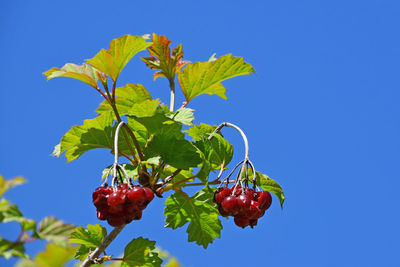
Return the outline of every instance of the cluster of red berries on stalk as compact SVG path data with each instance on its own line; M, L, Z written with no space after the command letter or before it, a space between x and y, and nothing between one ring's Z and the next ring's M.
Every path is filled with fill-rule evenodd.
M153 191L147 187L142 187L137 185L133 186L128 186L128 184L121 184L115 187L105 185L97 188L93 193L93 203L97 210L97 216L99 220L107 220L108 224L114 227L118 227L129 223L133 220L140 220L142 216L142 212L153 199L154 195Z
M228 216L233 216L235 224L240 227L244 228L249 225L252 228L257 225L258 219L262 217L270 206L272 202L271 194L267 191L261 191L255 192L255 190L247 187L243 188L239 185L235 185L230 188L226 186L218 188L214 195L213 201L218 205L218 209L221 215L225 217Z

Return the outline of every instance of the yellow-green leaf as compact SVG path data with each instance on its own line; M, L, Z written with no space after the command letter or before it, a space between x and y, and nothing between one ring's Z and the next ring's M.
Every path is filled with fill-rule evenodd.
M53 243L49 243L44 251L38 253L34 260L24 259L17 263L16 267L64 267L69 261L73 259L74 254L77 249L76 247L67 247L59 246Z
M142 102L146 100L151 100L152 98L149 92L140 84L135 84L129 83L122 87L116 88L116 106L120 116L127 115L134 104ZM104 100L100 105L96 112L100 114L109 111L113 111L112 108L108 102Z
M0 196L1 196L7 191L11 188L23 184L27 182L28 181L21 176L15 177L11 179L6 180L1 174L0 176Z
M66 63L61 69L57 68L53 68L45 72L44 73L48 80L58 77L67 77L79 80L86 83L95 88L97 88L98 77L97 75L98 71L96 69L89 65L85 63L81 65L77 65L72 63Z
M111 41L109 49L101 49L96 56L92 58L87 60L89 64L108 75L113 81L116 81L119 75L122 70L135 54L146 49L146 48L152 44L148 42L144 38L140 36L124 35L124 36L114 39Z
M51 216L47 216L39 224L38 229L36 232L36 236L41 239L44 239L50 242L53 242L59 245L66 246L67 242L67 239L70 235L75 230L75 226L71 224L66 223L63 221Z
M183 70L184 71L178 73L178 77L179 83L187 102L191 101L194 98L202 94L215 94L224 99L227 99L225 93L226 90L221 83L223 81L230 78L241 75L250 75L254 70L252 66L244 61L242 57L234 57L230 54L223 56L212 62L199 62L187 65Z

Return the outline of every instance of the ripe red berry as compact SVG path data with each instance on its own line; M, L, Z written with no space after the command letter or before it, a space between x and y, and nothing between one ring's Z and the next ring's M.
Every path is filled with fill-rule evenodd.
M154 193L153 192L150 188L146 187L143 187L143 189L145 192L145 194L147 202L148 203L152 201L154 197Z
M107 219L108 224L114 227L118 227L124 225L126 220L125 216L121 216L120 214L116 214L116 215L109 216Z
M97 210L97 218L100 220L106 220L108 215L107 211L105 210Z
M259 218L258 216L261 211L260 206L259 208L259 203L256 201L251 201L251 204L248 210L245 215L250 219L255 219Z
M267 191L259 191L261 192L257 192L257 200L260 204L260 208L264 210L268 209L270 206L272 202L272 198L270 193Z
M223 209L221 205L218 205L218 210L221 216L222 216L226 217L230 215L230 214Z
M235 186L237 187L233 186L231 189L232 193L232 195L236 196L240 196L238 195L242 194L242 187L239 185Z
M251 227L252 228L257 225L258 219L250 219L249 222L249 224Z
M124 208L124 205L120 204L119 205L113 206L108 206L107 212L111 214L118 214L122 212L123 212Z
M255 196L255 194L254 190L250 188L246 188L245 190L245 194L251 199L249 200L254 200Z
M116 206L124 203L126 198L126 195L121 191L117 190L117 191L113 193L110 195L109 196L107 201L109 206Z
M103 209L108 207L108 200L106 196L102 194L98 194L96 198L93 202L94 206L98 209Z
M243 194L243 195L238 196L236 199L237 205L239 209L239 212L245 212L250 208L251 202L250 198L246 195Z
M136 187L136 186L133 188L128 190L127 192L127 196L130 201L137 204L142 204L146 199L145 191L140 187Z
M244 228L249 225L250 222L248 218L245 217L235 216L234 219L235 224L240 227Z
M221 206L229 215L235 215L238 213L238 209L237 205L236 198L235 196L228 196L222 201Z
M227 187L222 187L218 189L217 190L214 195L213 201L217 204L221 204L225 197L229 196L231 192L231 190Z

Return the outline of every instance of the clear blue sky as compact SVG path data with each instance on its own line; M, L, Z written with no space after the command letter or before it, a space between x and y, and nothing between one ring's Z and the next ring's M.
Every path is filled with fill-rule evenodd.
M174 255L186 266L399 266L400 197L397 191L400 187L400 118L400 75L399 1L250 1L215 1L72 1L0 1L1 60L0 69L1 92L0 171L7 178L23 174L30 182L10 192L5 196L18 204L26 216L38 220L50 214L76 225L98 224L91 201L91 192L99 185L101 170L112 162L112 154L100 150L87 153L78 160L67 164L65 158L57 159L50 156L53 147L70 127L95 116L94 111L101 99L89 86L71 79L61 78L46 82L42 72L54 66L60 67L67 62L81 63L109 45L109 41L124 34L140 35L154 32L167 36L176 45L182 42L186 60L205 61L215 52L219 56L229 53L243 57L255 67L256 75L235 78L225 83L229 102L214 96L200 96L191 105L197 112L195 123L217 124L225 120L240 125L250 139L250 155L257 169L277 180L284 188L287 198L284 209L280 210L276 197L268 214L263 217L256 228L242 230L224 219L222 235L207 250L187 241L186 229L172 230L163 228L163 199L156 199L145 212L142 220L129 225L108 252L118 254L120 247L136 236L147 237ZM127 82L142 83L155 96L168 103L167 82L161 79L152 82L152 74L136 56L121 75L120 85ZM224 134L236 147L235 160L240 160L243 151L240 136L227 129ZM16 225L0 225L0 235L16 239ZM36 253L44 244L28 245L28 252ZM0 265L9 266L12 262L0 261Z

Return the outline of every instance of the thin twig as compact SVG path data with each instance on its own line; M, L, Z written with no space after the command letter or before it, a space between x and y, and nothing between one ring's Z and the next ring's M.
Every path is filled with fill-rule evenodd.
M94 251L90 253L82 263L80 266L81 267L88 267L93 264L94 264L94 259L98 258L100 255L116 237L123 229L125 226L124 224L123 226L117 227L114 228L111 233L107 235L103 241Z

